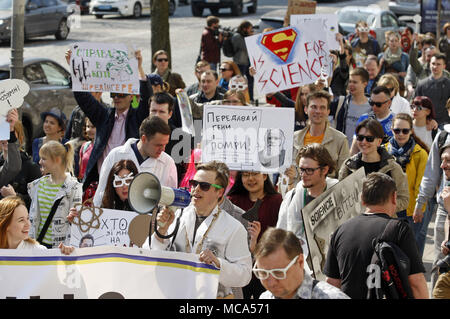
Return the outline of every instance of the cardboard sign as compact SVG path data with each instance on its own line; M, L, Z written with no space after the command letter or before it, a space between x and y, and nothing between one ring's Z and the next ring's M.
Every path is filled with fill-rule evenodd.
M111 246L120 246L127 247L131 246L130 236L128 232L130 224L135 217L140 215L132 211L126 211L84 206L79 212L79 217L76 217L71 227L71 239L70 244L75 247Z
M327 39L328 45L330 50L340 50L340 43L336 39L336 33L338 33L338 19L337 15L333 14L305 14L299 15L291 15L290 19L290 26L298 26L306 21L315 20L321 20L322 25L324 30L327 34Z
M75 249L70 255L62 255L59 249L51 249L47 250L33 249L20 250L14 249L0 249L0 299L11 298L20 299L181 299L216 298L220 271L212 266L198 261L198 255L179 252L162 251L119 247L94 247L90 248Z
M290 16L294 14L315 14L316 12L316 5L317 5L316 1L296 0L288 0L288 6L284 20L284 26L288 26L290 21Z
M72 91L97 92L111 92L129 94L139 94L139 86L138 64L137 60L124 44L98 43L93 43L86 42L82 43L74 43L71 48L72 51L70 65L70 69L72 77Z
M340 225L350 218L360 215L364 212L364 208L361 203L360 197L362 190L362 183L365 176L364 168L359 169L332 187L328 189L318 197L301 210L309 252L309 257L311 261L310 269L314 272L315 278L319 280L325 280L326 276L322 272L324 267L329 245L331 235L337 228Z
M208 162L214 160L221 161L227 164L230 170L255 171L272 173L282 171L292 163L294 108L283 108L240 106L228 106L206 105L204 109L203 119L202 152L202 162Z
M248 53L251 65L255 68L254 83L260 94L265 94L272 93L296 87L315 82L320 76L322 72L322 68L330 69L331 65L329 55L329 50L327 33L323 31L323 24L321 20L310 20L298 25L248 37L245 38Z
M187 93L184 91L176 94L179 105L180 112L181 114L182 126L182 130L187 133L195 137L195 131L193 118L191 106L189 100Z

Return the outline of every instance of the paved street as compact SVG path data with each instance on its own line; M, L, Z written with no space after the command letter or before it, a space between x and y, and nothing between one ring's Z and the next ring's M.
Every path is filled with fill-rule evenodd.
M80 28L72 29L67 40L57 42L53 36L31 39L25 43L24 57L48 57L66 66L64 55L65 51L72 43L88 41L93 42L109 42L124 43L131 47L142 50L145 71L150 73L151 63L151 56L150 39L151 33L149 15L138 19L115 17L106 17L98 20L94 16L82 15ZM186 84L190 85L195 79L193 69L199 50L201 33L205 25L206 16L211 14L207 9L202 17L192 17L190 6L183 5L177 8L174 16L170 18L170 31L172 55L172 67L173 71L181 74ZM231 17L227 9L221 10L219 14L221 25L235 27L244 19L256 24L262 15L273 10L286 9L287 0L259 0L257 13L250 15L246 13L240 17ZM388 0L377 1L363 0L354 1L318 2L317 13L331 13L344 6L353 5L364 6L375 3L387 9ZM435 224L431 223L424 256L424 263L429 271L433 257L431 246L432 242L432 228ZM0 48L0 61L8 61L11 55L9 44L1 43ZM427 272L427 279L429 282L429 276Z

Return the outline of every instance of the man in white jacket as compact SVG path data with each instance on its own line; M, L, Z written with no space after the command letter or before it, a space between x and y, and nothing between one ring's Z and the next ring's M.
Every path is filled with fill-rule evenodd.
M157 217L158 229L159 234L166 236L167 233L172 234L179 220L179 226L175 236L169 239L160 238L156 232L144 243L143 247L162 250L171 249L178 251L199 254L199 261L212 265L220 269L219 284L217 297L224 298L231 296L231 287L244 287L250 282L252 264L251 255L247 243L247 232L241 223L229 214L217 206L221 200L227 187L229 178L223 163L214 161L209 163L199 165L194 178L190 181L192 200L190 206L184 209L180 209L174 212L166 206ZM177 223L172 222L177 218Z
M306 205L319 196L327 189L338 183L337 179L327 177L327 175L332 174L335 169L336 165L327 149L322 144L313 143L302 147L299 151L298 156L298 169L301 179L297 186L286 194L280 208L276 228L279 228L291 231L300 239L305 257L308 255L308 247L306 242L305 231L301 211Z
M140 127L140 139L132 138L128 139L124 145L114 148L108 155L103 162L100 174L98 186L93 200L94 206L100 207L101 205L109 173L114 164L119 161L125 159L132 160L136 165L139 172L149 172L154 174L159 180L162 186L177 188L177 172L174 160L168 154L164 152L166 146L169 141L171 131L169 125L159 117L155 116L144 119Z

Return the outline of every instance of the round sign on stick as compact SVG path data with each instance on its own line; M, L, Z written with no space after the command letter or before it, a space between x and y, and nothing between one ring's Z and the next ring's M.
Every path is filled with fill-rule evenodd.
M150 225L152 217L151 215L146 215L142 214L135 217L130 223L128 231L129 237L131 242L136 246L141 247L144 243L149 235Z
M28 84L24 81L19 79L9 79L0 81L0 115L5 116L7 115L9 110L21 107L24 101L24 97L29 93L30 88Z

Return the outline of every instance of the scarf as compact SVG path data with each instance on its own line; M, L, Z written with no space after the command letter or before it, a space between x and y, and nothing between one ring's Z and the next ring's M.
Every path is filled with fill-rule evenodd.
M413 138L411 136L410 138L406 144L402 147L399 146L397 142L394 138L391 138L388 145L388 152L395 157L396 161L402 168L405 173L406 170L406 166L410 161L411 154L415 146L415 142Z
M397 52L392 52L390 48L388 47L384 53L384 59L387 64L390 65L398 61L401 61L401 55L402 51L400 47L399 49L398 47Z

